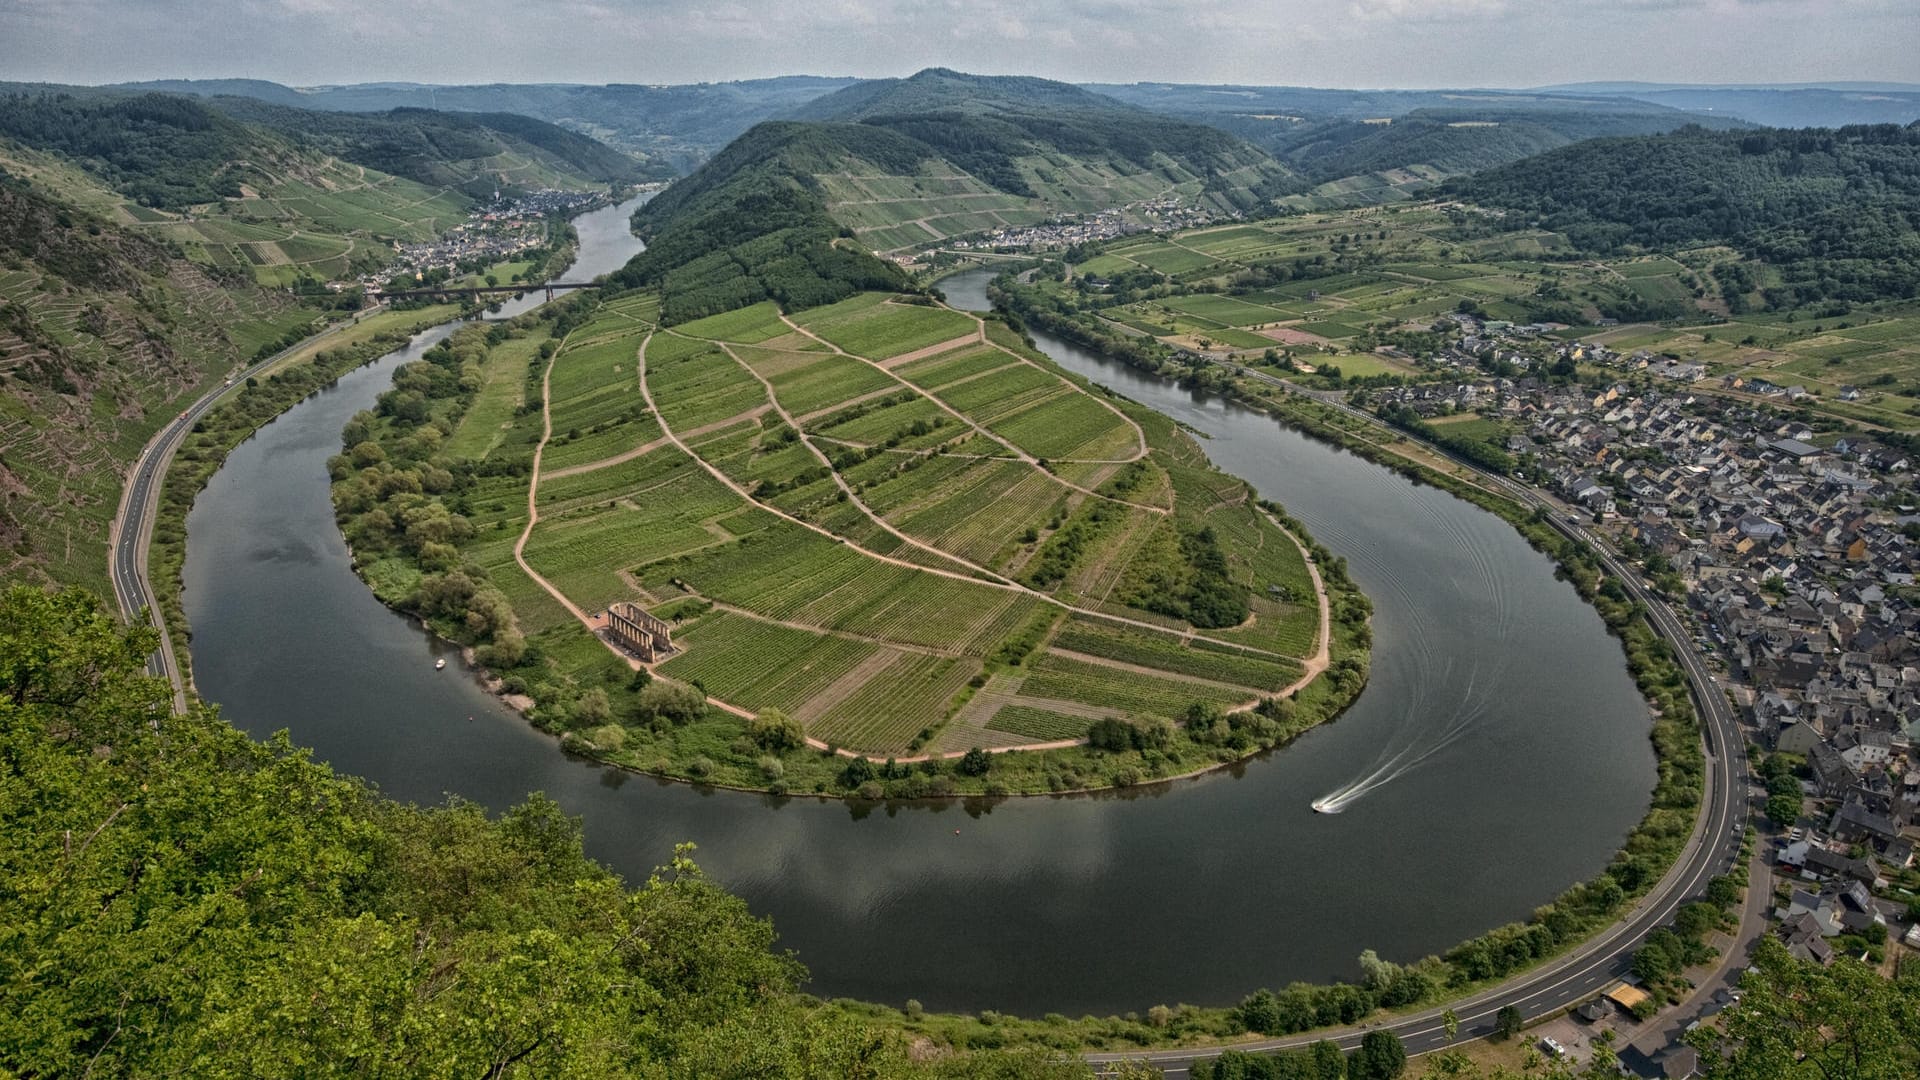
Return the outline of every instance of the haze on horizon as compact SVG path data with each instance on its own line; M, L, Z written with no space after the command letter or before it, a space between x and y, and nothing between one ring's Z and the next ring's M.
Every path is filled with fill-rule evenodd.
M0 79L96 84L154 78L260 78L297 86L382 81L452 84L497 82L686 83L797 74L899 76L927 66L1088 82L1166 81L1368 88L1521 87L1594 80L1707 83L1920 82L1920 5L1907 0L1385 0L833 0L801 5L750 0L279 0L7 0L0 4Z

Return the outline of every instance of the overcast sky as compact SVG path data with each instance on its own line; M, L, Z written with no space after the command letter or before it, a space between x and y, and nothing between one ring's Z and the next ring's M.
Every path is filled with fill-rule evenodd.
M0 79L93 83L164 77L252 77L299 85L371 81L681 83L804 73L867 76L903 75L934 64L985 74L1030 74L1074 81L1169 81L1361 87L1529 86L1571 81L1782 82L1849 80L1920 82L1920 3L1915 0L775 0L0 0Z

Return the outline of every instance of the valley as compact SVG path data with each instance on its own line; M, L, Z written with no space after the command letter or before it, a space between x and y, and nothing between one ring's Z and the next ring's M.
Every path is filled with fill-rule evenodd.
M1920 1051L1900 1032L1862 1052L1846 1011L1907 1009L1914 991L1912 781L1915 525L1908 457L1920 444L1920 90L1902 84L1756 87L1605 83L1453 91L1064 81L926 67L905 78L786 77L692 84L287 85L248 78L0 86L0 747L11 977L0 985L0 1073L127 1075L188 1071L871 1077L1494 1077L1687 1073L1784 1080L1837 1045L1891 1077ZM694 25L737 18L701 11L620 40L644 71ZM526 12L512 24L532 44L568 13ZM771 13L729 49L794 25Z

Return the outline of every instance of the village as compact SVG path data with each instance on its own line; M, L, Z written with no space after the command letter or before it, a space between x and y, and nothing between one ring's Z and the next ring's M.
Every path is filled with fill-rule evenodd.
M1241 214L1222 215L1177 196L1166 195L1086 215L1063 217L1029 226L1008 227L953 241L946 246L958 250L1001 251L1054 250L1144 232L1162 232L1202 226L1226 220L1237 220Z
M429 242L396 245L393 261L377 272L363 276L356 284L372 296L397 277L409 277L422 282L445 281L461 271L477 269L508 260L547 243L547 221L566 219L607 200L604 193L542 189L503 199L496 190L493 201L473 211L465 221Z
M1774 932L1795 955L1825 964L1843 952L1881 962L1890 936L1920 949L1920 876L1913 860L1920 833L1920 649L1916 649L1920 516L1913 484L1914 461L1899 436L1838 435L1793 408L1794 388L1709 376L1704 366L1573 341L1539 347L1556 327L1517 327L1458 316L1459 342L1420 362L1441 381L1363 390L1355 396L1378 410L1417 415L1439 432L1462 413L1498 421L1514 477L1550 492L1642 563L1651 586L1683 602L1698 624L1697 648L1719 665L1760 749L1756 796L1779 832L1759 849L1772 862ZM1584 383L1547 377L1580 367L1607 375Z

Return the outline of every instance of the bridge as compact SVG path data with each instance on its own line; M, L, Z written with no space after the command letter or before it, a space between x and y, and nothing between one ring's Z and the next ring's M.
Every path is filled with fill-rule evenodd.
M430 286L400 290L383 290L378 294L385 298L406 298L493 294L511 294L518 295L544 289L547 299L551 300L556 290L591 288L596 286L596 282L570 282L554 281L539 284L517 283L489 286L462 287Z

